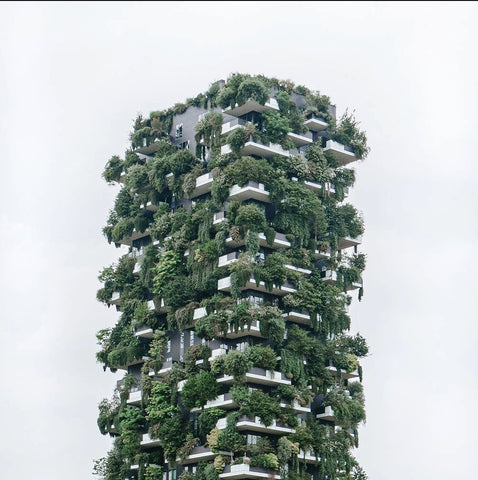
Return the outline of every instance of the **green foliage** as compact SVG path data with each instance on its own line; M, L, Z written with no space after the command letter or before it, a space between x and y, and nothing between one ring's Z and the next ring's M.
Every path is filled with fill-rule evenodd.
M112 156L105 166L102 176L108 183L117 182L120 180L121 173L123 172L123 166L124 162L116 155Z
M181 394L183 403L187 408L191 409L195 407L202 408L208 400L212 400L217 397L218 385L214 376L209 371L201 370L198 374L194 374L189 377L182 390Z
M358 159L365 159L370 150L367 144L367 138L365 132L359 129L359 123L355 118L354 114L349 114L347 110L340 119L335 130L332 134L333 140L353 148L355 154Z
M264 133L268 141L275 144L282 143L290 129L289 124L287 117L282 116L279 112L275 111L267 111L262 114L263 120L263 125Z
M180 263L179 256L177 252L171 250L163 253L159 258L158 262L154 268L153 272L154 276L153 281L153 292L158 295L161 296L165 287L174 277L178 275L178 270Z
M126 375L118 397L100 402L98 423L101 433L120 434L107 457L96 462L95 472L108 480L131 477L130 464L139 463L138 480L161 480L164 457L173 465L177 457L186 457L194 446L208 441L212 451L220 453L213 461L198 464L196 474L183 473L180 480L216 480L226 464L243 462L242 455L251 455L250 464L280 472L282 480L310 480L310 471L319 478L365 480L367 476L348 452L357 442L357 424L365 419L363 387L360 382L350 382L325 368L330 364L345 372L362 371L358 359L368 354L367 344L361 335L349 336L343 333L351 324L346 309L351 299L344 294L351 282L360 281L366 258L362 253L349 256L337 251L341 237L356 237L363 232L363 221L354 206L338 204L344 199L344 190L355 182L354 169L338 168L337 161L316 142L303 155L277 156L270 159L238 156L251 135L255 141L279 143L285 148L294 148L287 139L288 132L305 133L304 118L311 113L323 118L330 124L324 135L353 148L358 158L365 158L369 150L364 135L353 115L345 114L337 123L331 114L330 98L287 80L234 73L223 87L216 81L209 90L163 111L137 116L131 136L132 148L125 153L125 160L113 155L102 174L108 183L125 179L103 231L109 242L122 243L135 232L148 232L160 244L147 247L141 261L139 275L133 273L136 258L126 258L102 271L97 299L108 304L114 291L121 293L121 315L115 327L99 331L97 360L113 369L144 361L141 371L142 408L126 405L127 396L137 377ZM210 346L198 343L186 350L184 362L176 362L160 382L149 370L160 371L170 331L189 329L194 325L195 335L208 341L225 339L230 331L241 332L241 350L233 350L209 363ZM209 109L196 126L196 141L208 147L211 153L207 166L187 149L177 149L170 141L174 115L185 112L190 106ZM280 111L255 112L248 122L225 139L231 145L232 155L220 155L223 115L212 108L239 105L251 99L263 104L274 95ZM290 437L261 436L254 445L246 445L246 436L235 428L240 416L258 417L266 426L277 420L297 429ZM309 405L319 391L333 408L339 425L349 430L336 431L306 415L299 427L292 404ZM232 185L244 186L249 181L262 183L270 194L270 202L266 209L253 203L227 202ZM254 367L280 371L291 379L291 385L265 386L251 392L245 381L245 374ZM228 386L217 382L215 375L233 375L232 397L235 411L228 414L226 427L222 432L214 427L226 411L206 408L205 403L228 391ZM290 280L299 290L271 303L270 295L263 295L263 302L241 299L252 294L241 291L251 278L271 291ZM214 176L210 199L178 207L179 200L192 194L198 175L209 172ZM241 243L239 259L226 269L217 267L218 256L231 252L225 241L228 236ZM264 232L268 246L272 248L277 231L287 235L292 247L276 251L260 248L259 233ZM284 312L290 309L310 314L311 320L306 328L284 321ZM140 450L139 439L149 426L150 437L159 439L162 446L154 451ZM231 294L216 294L218 277L231 275ZM322 264L337 272L337 285L326 285L321 277ZM153 339L138 338L133 330L140 325L152 326L154 333ZM309 450L321 460L314 468L298 455L299 450ZM155 155L146 161L132 150L154 144ZM315 265L315 250L330 251L330 260ZM285 263L312 270L310 276L284 268ZM213 214L227 209L226 221L213 225ZM193 314L198 305L206 307L207 315L194 322ZM247 329L258 323L266 345ZM304 187L305 180L320 183L319 194ZM158 208L154 214L140 206L150 201ZM157 310L147 308L152 292ZM161 299L167 307L167 313L158 310ZM180 394L176 384L187 379ZM306 96L298 101L293 93ZM187 412L200 407L201 413Z
M257 78L248 78L243 81L239 86L237 93L236 102L241 105L250 99L254 100L263 105L265 104L269 97L268 90L266 86L262 81Z
M249 358L254 366L257 367L272 371L274 370L277 364L277 357L276 352L269 346L255 345L250 347L247 351Z
M227 353L224 358L224 373L227 375L232 375L236 382L241 382L245 380L245 375L252 367L252 363L248 355L245 354L236 350L232 350Z
M250 462L251 466L257 466L276 471L279 470L279 464L278 457L273 453L268 453L266 454L258 455L251 458Z

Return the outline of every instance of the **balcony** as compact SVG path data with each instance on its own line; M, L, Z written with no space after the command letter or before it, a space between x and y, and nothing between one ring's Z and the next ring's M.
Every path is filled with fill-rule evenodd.
M211 187L213 182L213 176L209 171L208 173L201 175L196 178L196 186L192 193L191 192L190 198L194 198L209 192L211 191Z
M311 274L311 270L294 266L295 265L285 264L284 265L284 266L287 270L300 273L307 275L309 275Z
M154 377L158 376L162 377L163 376L171 370L173 365L173 361L171 360L167 360L163 362L163 363L160 370L156 373L153 369L150 369L149 374L149 376Z
M330 258L331 253L329 248L327 251L316 249L315 249L314 253L314 257L316 260L321 259L326 259Z
M140 445L147 448L160 446L161 444L160 440L157 440L151 439L150 435L147 433L146 433L142 435L142 439L140 443Z
M314 453L309 450L306 451L300 450L298 454L298 459L301 460L305 460L306 463L315 464L316 464L320 461L320 457L316 456Z
M192 449L190 453L186 458L182 459L178 457L174 463L181 465L186 465L203 461L213 460L217 454L211 451L209 447L201 446L197 446ZM165 458L165 464L168 464L168 460Z
M215 408L228 409L232 409L238 406L233 402L232 398L232 394L229 392L218 396L216 399L207 401L203 409ZM194 408L190 411L198 412L202 410L199 408Z
M281 422L275 419L272 424L268 426L264 425L260 420L259 417L250 418L246 416L241 416L236 424L237 431L243 431L243 430L259 432L268 434L283 435L288 434L295 433L295 429L286 426ZM224 429L227 425L226 418L222 418L217 421L216 428L220 429Z
M308 136L296 134L290 131L287 135L287 139L293 142L299 148L303 146L310 145L313 143L313 139Z
M129 396L127 400L127 404L130 405L137 405L137 406L141 405L142 395L142 393L140 389L134 391L130 391Z
M221 135L227 136L228 135L235 130L241 127L247 123L244 119L236 118L232 120L223 124L222 127Z
M279 155L285 157L289 157L290 153L282 148L279 144L275 144L271 143L265 144L257 140L253 140L252 135L241 150L240 154L245 156L248 155L255 155L261 157L267 158L271 158L275 155ZM229 145L226 144L221 147L221 154L225 155L231 153L232 151Z
M251 99L247 100L244 104L240 105L237 104L233 107L228 107L222 111L223 113L232 116L239 117L253 111L261 113L270 110L274 110L278 111L279 107L276 99L271 97L267 102L263 105L256 101Z
M340 377L347 380L355 378L359 378L359 374L357 370L356 370L352 372L347 372L346 370L337 368L332 365L328 365L330 366L326 366L326 370L328 371L335 376L339 375L339 371L340 373Z
M329 284L335 285L337 281L337 271L327 270L322 272L321 273L321 278L323 279L324 283ZM354 290L362 287L363 286L363 282L359 281L361 282L354 282L350 285L347 287L347 291L350 290Z
M249 328L246 324L243 329L239 329L235 332L231 326L230 326L226 335L226 339L234 339L246 336L251 336L260 338L264 338L260 331L260 321L254 319Z
M167 312L168 307L165 304L163 299L161 299L158 305L154 300L150 300L147 302L148 308L151 311L155 311L159 313L163 313Z
M360 235L355 238L349 237L343 237L339 239L338 246L338 250L347 249L345 248L355 247L362 243L362 235Z
M287 239L286 235L281 233L277 232L274 239L272 245L269 245L265 236L264 233L259 233L259 240L260 246L265 247L276 249L281 248L287 247L291 247L291 243ZM237 247L245 245L245 239L241 239L235 240L230 237L228 237L225 242L227 246L232 247Z
M158 210L158 206L154 204L150 201L146 202L148 203L142 204L141 203L140 208L149 211L154 212Z
M224 468L223 472L219 474L219 478L222 479L233 480L246 478L250 479L273 480L280 480L280 476L279 474L261 467L255 467L248 464L242 463L243 464L228 465Z
M333 410L331 406L324 406L326 407L321 407L321 409L319 409L324 411L321 413L316 414L316 419L324 420L334 422L336 419Z
M137 228L134 228L132 233L130 236L122 238L120 241L114 243L122 244L123 245L132 246L132 245L134 241L145 237L150 236L150 231L151 230L147 229L143 232L140 232L135 229Z
M269 192L265 189L264 184L253 181L248 181L244 186L240 187L237 184L231 187L229 195L228 200L247 200L252 199L266 203L270 203L270 199Z
M211 355L208 359L209 362L211 362L218 357L226 354L227 353L227 349L222 347L214 349L211 350ZM204 359L200 359L195 361L196 365L199 365L204 363Z
M286 320L305 325L309 325L310 323L311 318L309 313L296 311L293 310L293 311L286 313L283 314L283 316Z
M120 304L120 292L113 292L111 298L107 303L110 305L114 305L119 306Z
M135 329L135 336L142 338L151 339L154 337L154 332L152 328L148 326L141 326Z
M243 290L247 290L249 289L265 293L269 293L274 295L283 296L289 293L293 293L297 291L297 290L291 283L287 282L280 287L273 286L271 290L267 290L265 283L266 282L260 281L258 286L256 283L252 275L250 279L242 289ZM218 290L221 291L230 292L231 286L231 277L230 276L218 279Z
M218 267L225 267L237 261L239 254L237 251L224 255L220 256L218 260Z
M253 367L250 371L246 373L246 382L263 385L277 385L281 384L286 385L290 385L292 380L286 378L284 374L278 371L270 371L257 367ZM221 375L217 378L217 382L227 384L233 383L233 377L229 375Z
M322 150L325 152L332 152L339 163L342 166L357 160L352 148L344 145L332 140L327 140L325 148Z
M328 123L322 118L312 113L312 114L307 115L306 120L303 124L308 127L310 131L318 132L324 130L328 127Z
M306 406L305 407L298 404L299 403L295 401L291 404L286 404L285 402L281 402L280 405L283 409L284 408L288 407L293 409L295 413L300 414L307 413L311 413L311 410L310 405Z
M214 225L227 221L226 214L226 213L224 210L216 213L214 213L213 220L213 225Z

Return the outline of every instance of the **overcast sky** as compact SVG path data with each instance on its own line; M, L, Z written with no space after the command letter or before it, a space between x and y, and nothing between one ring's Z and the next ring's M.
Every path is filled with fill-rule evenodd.
M330 96L340 112L353 109L368 135L371 153L357 168L357 183L349 199L364 215L366 231L361 249L367 256L364 299L351 307L353 329L367 337L372 355L363 361L368 423L360 429L360 447L355 453L372 480L476 478L476 447L478 382L476 361L478 333L476 313L478 137L477 100L478 3L328 3L316 2L81 3L1 3L0 8L0 343L1 382L0 395L0 455L3 477L18 480L90 480L93 460L105 455L112 441L100 435L96 425L98 401L111 396L118 374L105 373L95 359L97 330L114 324L118 314L95 301L98 272L121 254L100 235L117 190L100 179L105 162L114 154L123 155L136 113L166 108L206 90L210 83L236 71L291 79Z

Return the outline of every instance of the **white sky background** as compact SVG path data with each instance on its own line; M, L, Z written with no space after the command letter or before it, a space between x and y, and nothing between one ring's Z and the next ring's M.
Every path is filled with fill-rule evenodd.
M291 79L330 96L341 114L345 108L355 109L373 151L358 167L357 183L349 199L364 213L366 231L361 251L368 253L364 299L351 308L353 329L367 337L372 353L363 363L367 418L356 454L371 480L477 478L475 437L478 426L476 360L477 349L476 298L477 176L477 3L235 3L88 3L64 4L54 3L1 3L0 10L0 358L2 386L0 390L0 455L3 478L22 480L83 480L91 477L93 459L106 455L112 441L99 433L96 424L98 401L111 396L118 374L104 373L95 360L97 330L113 324L118 315L95 300L98 271L121 254L100 235L117 190L100 179L105 162L114 154L123 155L136 113L166 108L206 90L210 83L237 71Z

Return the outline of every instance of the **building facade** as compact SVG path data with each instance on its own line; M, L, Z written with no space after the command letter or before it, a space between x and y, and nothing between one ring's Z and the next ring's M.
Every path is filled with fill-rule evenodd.
M122 374L113 397L100 402L98 423L101 433L114 436L113 449L95 465L96 473L106 479L163 480L275 479L306 480L367 478L350 452L358 443L358 426L365 418L360 360L369 350L362 336L350 334L349 306L353 295L362 296L365 256L358 251L364 226L358 211L346 199L355 179L354 165L368 154L366 137L351 114L338 118L329 97L287 81L235 73L226 81L213 82L208 91L164 111L153 111L148 118L137 117L131 137L131 146L123 158L113 156L102 173L106 181L121 186L103 232L124 254L101 274L97 299L119 310L116 326L98 331L98 360L107 369Z

